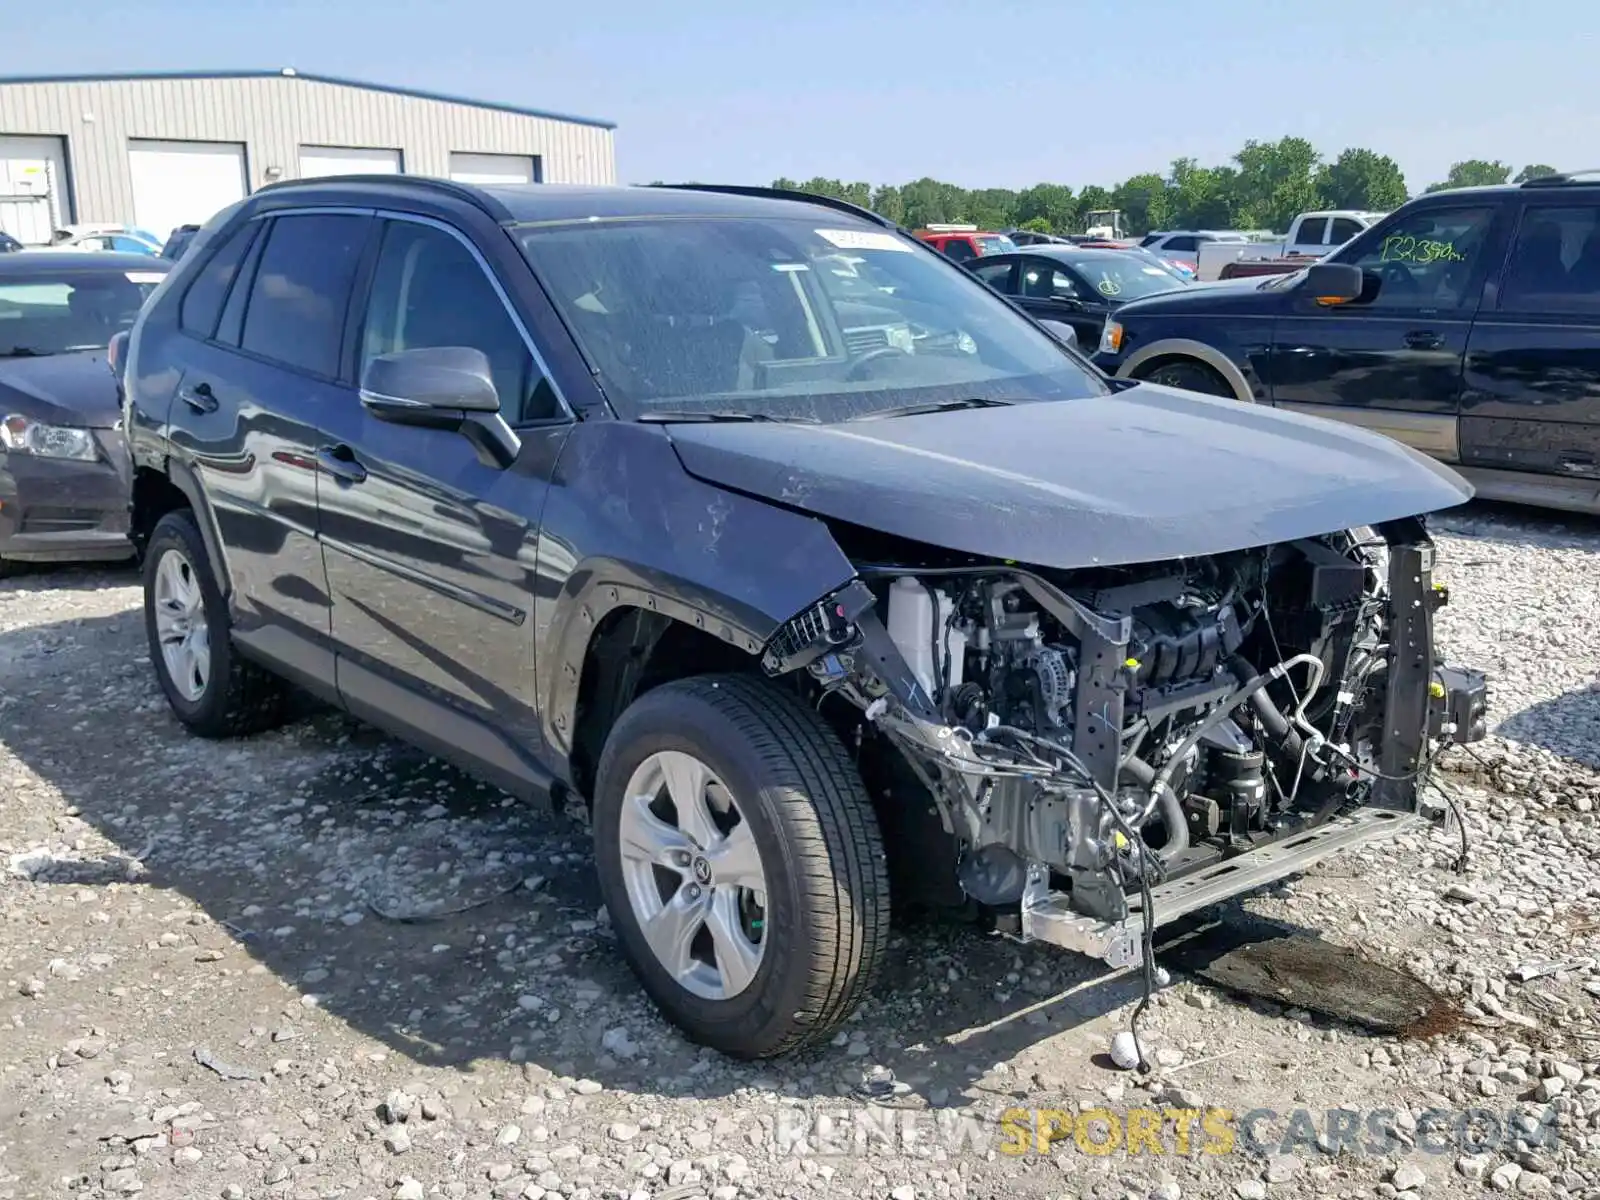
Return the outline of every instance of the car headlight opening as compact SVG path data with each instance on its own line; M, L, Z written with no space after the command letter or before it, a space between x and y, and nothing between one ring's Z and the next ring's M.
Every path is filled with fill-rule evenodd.
M9 452L30 454L38 457L82 461L96 461L100 455L91 432L86 429L54 425L11 413L0 420L0 447Z

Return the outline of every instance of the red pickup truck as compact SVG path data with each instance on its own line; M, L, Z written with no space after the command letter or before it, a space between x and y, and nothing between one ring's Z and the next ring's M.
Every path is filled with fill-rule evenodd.
M978 227L971 225L947 225L939 224L917 230L915 235L958 262L989 255L1013 252L1019 249L1011 238L1001 233L979 231Z

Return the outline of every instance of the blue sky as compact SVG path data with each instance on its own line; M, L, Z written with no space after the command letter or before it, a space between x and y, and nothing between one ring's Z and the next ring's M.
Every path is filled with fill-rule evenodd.
M1572 169L1600 164L1600 109L1589 94L1600 15L1591 0L1189 0L982 0L808 0L796 5L741 0L532 0L279 0L147 0L133 8L103 0L52 0L46 19L9 22L0 44L0 74L291 67L614 119L620 179L766 182L779 175L903 182L926 174L966 186L1023 186L1040 181L1108 184L1187 155L1207 164L1225 161L1246 139L1304 135L1330 156L1353 144L1396 157L1413 192L1442 176L1452 161L1473 156Z

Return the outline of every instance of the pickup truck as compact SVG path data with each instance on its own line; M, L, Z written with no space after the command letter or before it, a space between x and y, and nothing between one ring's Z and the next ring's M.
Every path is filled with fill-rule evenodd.
M1123 305L1106 321L1095 362L1107 373L1338 420L1376 430L1450 465L1476 487L1479 497L1600 514L1600 173L1573 173L1512 185L1453 190L1415 198L1332 253L1291 274L1194 285ZM1347 301L1329 293L1327 271L1360 271L1360 294Z
M1279 271L1294 270L1331 252L1380 220L1386 214L1351 210L1304 212L1294 219L1286 236L1279 241L1215 241L1203 243L1197 249L1197 277L1202 282L1220 280L1227 265L1236 262L1271 263Z

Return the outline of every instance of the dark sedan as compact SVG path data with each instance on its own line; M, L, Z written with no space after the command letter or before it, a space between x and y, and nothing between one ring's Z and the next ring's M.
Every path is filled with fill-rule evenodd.
M1090 349L1097 345L1107 316L1125 302L1188 286L1180 276L1149 257L1135 252L1053 245L1037 245L1018 252L985 257L969 264L969 269L992 288L1008 296L1037 319L1072 327L1080 345Z
M120 427L119 388L107 359L107 345L117 333L129 330L145 299L165 275L171 263L151 256L108 252L16 253L0 258L0 576L17 562L101 561L127 559L134 550L128 538L129 463Z

